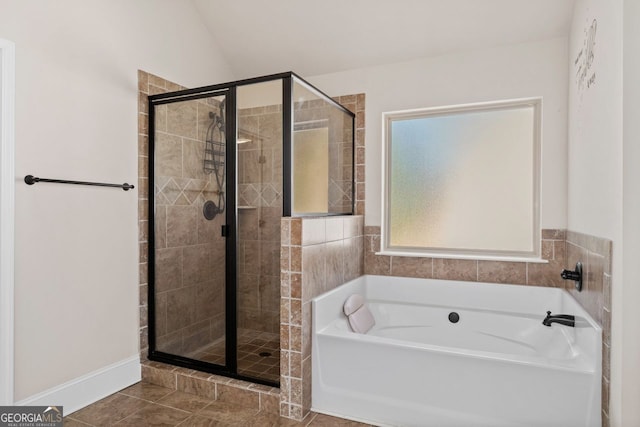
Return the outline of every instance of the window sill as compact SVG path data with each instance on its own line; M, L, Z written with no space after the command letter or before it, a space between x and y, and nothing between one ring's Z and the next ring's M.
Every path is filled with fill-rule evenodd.
M550 262L549 261L538 257L510 256L506 255L502 256L493 255L461 254L442 253L432 252L420 252L422 253L386 250L374 253L377 255L411 257L437 258L448 259L475 260L490 261L517 262L538 263L542 264Z

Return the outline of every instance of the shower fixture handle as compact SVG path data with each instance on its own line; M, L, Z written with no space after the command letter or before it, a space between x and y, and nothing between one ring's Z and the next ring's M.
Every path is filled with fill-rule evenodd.
M562 270L561 275L562 279L567 280L571 280L575 282L575 286L578 291L582 291L582 286L583 282L582 271L583 270L581 262L577 262L576 265L575 270L573 271L565 269Z

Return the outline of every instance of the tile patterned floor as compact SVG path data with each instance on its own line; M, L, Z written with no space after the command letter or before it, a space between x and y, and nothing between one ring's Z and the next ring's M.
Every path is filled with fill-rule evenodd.
M279 334L243 329L238 329L238 373L253 378L265 379L269 381L278 382L280 377L280 338ZM225 344L223 339L219 341L191 356L192 358L206 361L218 364L224 364L225 356Z
M92 404L64 418L64 427L109 426L180 426L188 427L211 426L299 427L303 426L316 427L364 427L368 425L320 414L312 413L302 423L231 403L213 400L182 392L146 383L139 383Z

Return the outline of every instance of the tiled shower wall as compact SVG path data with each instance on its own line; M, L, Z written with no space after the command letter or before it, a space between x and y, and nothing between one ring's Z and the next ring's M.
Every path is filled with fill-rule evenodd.
M602 369L602 412L603 426L609 426L609 392L611 317L611 269L612 241L571 231L547 229L542 231L542 258L548 260L548 263L534 263L411 257L376 255L380 248L380 226L365 226L365 274L388 275L398 276L513 284L566 288L576 299L603 328ZM561 279L560 272L565 268L573 270L577 261L582 261L584 279L582 292L576 292L574 282Z
M279 333L280 299L280 229L282 213L282 184L283 180L282 157L282 117L281 104L262 107L240 109L238 115L239 137L251 140L238 146L238 243L238 327L266 332Z
M147 303L148 291L148 227L149 211L148 207L149 189L149 166L148 151L149 145L148 130L149 115L148 106L148 96L182 89L180 86L143 71L139 70L138 76L138 190L139 248L139 264L140 336L140 344L141 358L145 360L148 349L148 307Z
M294 131L297 131L326 128L328 133L328 213L339 214L351 211L353 194L353 185L352 180L354 150L351 144L355 127L348 115L323 99L314 99L306 101L294 103ZM356 95L335 98L338 102L349 101L347 109L357 114L357 108ZM361 104L364 109L364 98L361 94ZM308 166L302 164L293 166L304 168Z
M355 121L354 125L355 135L355 145L353 155L353 163L355 167L354 173L355 177L355 189L354 193L355 197L355 215L364 215L365 193L365 97L365 93L359 93L361 94L347 95L335 97L333 99L349 110L355 113ZM343 168L350 157L349 156L344 154L343 159Z

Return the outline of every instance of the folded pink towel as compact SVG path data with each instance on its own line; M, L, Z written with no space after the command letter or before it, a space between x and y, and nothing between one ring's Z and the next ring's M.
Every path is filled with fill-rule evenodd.
M376 324L372 314L365 304L364 298L358 294L352 294L345 302L343 308L345 315L347 316L352 330L357 333L366 333Z

